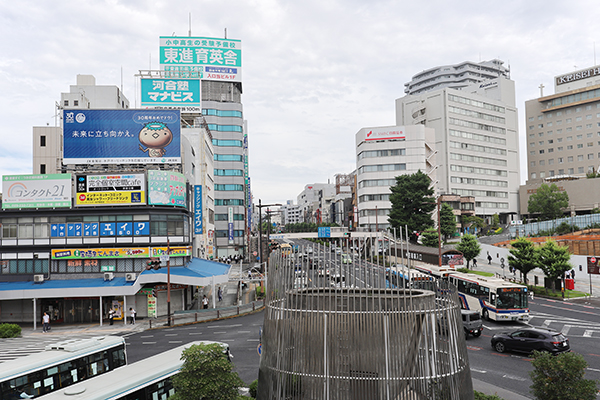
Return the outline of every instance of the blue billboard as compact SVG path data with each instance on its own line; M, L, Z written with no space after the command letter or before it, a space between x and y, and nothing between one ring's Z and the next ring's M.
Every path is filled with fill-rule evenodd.
M118 164L123 163L148 164L181 163L180 138L180 110L129 110L63 110L63 164Z

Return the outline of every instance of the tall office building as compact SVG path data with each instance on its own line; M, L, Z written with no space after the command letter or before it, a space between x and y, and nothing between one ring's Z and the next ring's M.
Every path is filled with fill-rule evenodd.
M414 95L437 89L449 87L459 90L476 83L480 83L484 81L494 79L501 76L510 79L509 69L503 66L502 60L493 59L493 60L476 63L467 61L453 65L440 66L425 70L413 76L411 81L405 84L405 93L408 95Z
M501 62L493 59L492 64L497 66L497 75L492 74L477 76L470 74L470 84L459 88L429 86L429 89L405 96L396 100L396 125L409 125L422 124L435 130L435 142L437 170L437 194L452 194L475 197L475 211L478 216L488 218L495 214L499 215L501 223L506 223L519 211L518 194L520 181L519 165L518 117L516 108L514 82L501 73ZM473 63L464 63L466 72ZM440 84L447 78L440 78Z
M529 196L534 193L541 184L557 182L559 189L567 191L569 195L569 206L572 214L588 213L593 209L599 207L600 179L587 179L588 174L594 177L600 169L600 65L589 68L560 75L554 78L554 94L546 95L540 92L540 97L526 102L526 121L528 178L525 185L521 187L521 212L526 216Z

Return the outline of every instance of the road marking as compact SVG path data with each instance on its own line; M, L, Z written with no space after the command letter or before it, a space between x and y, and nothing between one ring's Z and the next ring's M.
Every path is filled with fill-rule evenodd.
M188 335L200 335L203 333L201 332L192 332L188 333Z
M241 324L233 324L231 325L220 325L208 326L206 327L210 329L217 328L228 328L244 326Z
M526 381L526 379L519 376L505 375L503 375L503 378L514 379L512 380L522 381Z
M594 331L595 330L585 330L584 335L583 333L583 337L592 337L592 335Z
M183 342L181 341L170 341L167 343L172 344L178 344Z
M251 333L251 331L238 331L238 334L242 334L243 333L244 334Z
M545 320L542 325L542 327L547 328L550 326L551 322L554 322L551 320Z
M158 342L142 342L143 345L148 345L155 344Z
M176 336L179 334L174 333L176 334L165 334L165 336Z
M224 331L222 332L212 332L215 334L224 334L228 333Z
M476 372L484 374L488 372L487 371L474 369L471 368L472 373L473 372Z
M600 372L600 369L590 368L585 368L588 370L596 372Z
M247 339L248 342L258 342L261 340L259 339Z
M467 349L477 351L482 350L482 347L474 346L469 346L468 344Z
M145 336L140 336L140 338L151 338L155 336L153 335L143 335Z
M570 325L564 325L561 331L562 334L566 336L567 336L572 326Z

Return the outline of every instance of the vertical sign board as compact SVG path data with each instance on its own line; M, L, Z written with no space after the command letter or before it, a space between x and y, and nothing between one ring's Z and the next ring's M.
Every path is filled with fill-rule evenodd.
M157 78L155 79L141 78L141 106L158 109L168 108L169 109L178 109L188 111L201 111L201 87L199 79L189 79L177 78L169 79Z
M251 179L252 178L248 177L248 187L247 200L247 204L248 222L247 220L248 227L248 231L250 231L252 227L252 204Z
M217 38L195 37L180 37L168 36L159 38L159 60L161 68L166 72L166 77L183 78L188 77L216 81L241 82L241 53L242 49L241 40Z
M600 272L599 259L594 256L590 256L592 257L587 257L587 270L588 274L600 274Z
M156 316L156 305L157 307L156 297L155 297L151 295L147 295L147 305L148 317L151 318L155 318Z
M234 216L233 207L229 207L228 210L228 238L229 244L233 244L234 242L234 229L233 218Z
M2 194L3 192L2 205L2 209L29 208L48 208L71 207L71 201L72 195L71 186L71 174L42 174L38 175L4 175L2 178Z
M203 227L202 192L202 185L195 185L194 188L194 234L203 234Z
M149 170L148 173L148 205L168 205L186 207L186 183L185 176L179 172L169 171Z
M132 109L112 110L83 110L63 110L63 164L154 164L181 163L180 136L180 110L136 110Z

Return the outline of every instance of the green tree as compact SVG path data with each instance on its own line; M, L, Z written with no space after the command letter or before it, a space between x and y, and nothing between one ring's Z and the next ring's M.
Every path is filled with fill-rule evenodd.
M555 290L554 284L557 279L573 268L570 262L570 253L568 247L564 246L558 246L553 240L548 240L544 245L537 250L538 254L537 258L539 267L552 282L552 289Z
M511 247L509 251L508 260L509 265L522 273L526 283L527 281L527 274L531 271L539 266L538 257L538 252L534 244L526 238L521 237L516 240L511 242Z
M475 227L479 231L483 230L487 225L484 219L476 216L463 216L462 219L462 223L463 227L470 227L468 226Z
M434 191L430 188L431 180L427 175L420 171L410 175L401 175L396 177L396 184L390 188L391 192L390 198L391 204L391 209L388 217L388 221L392 228L403 229L406 224L413 240L415 239L414 232L420 232L433 227L432 213L436 206L436 202L433 196Z
M477 239L474 235L466 234L462 236L461 240L455 249L462 253L464 258L467 262L466 266L468 270L471 261L479 255L481 251L481 247L478 242Z
M454 215L452 207L446 203L442 203L440 211L440 224L441 234L444 235L444 239L447 241L449 236L453 236L456 231L456 216Z
M492 219L492 227L494 228L498 228L499 226L500 218L499 220L499 216L496 212L496 214L493 214Z
M561 217L563 214L562 209L568 207L569 199L567 192L560 191L557 185L553 183L552 185L543 184L537 189L535 193L530 196L528 202L528 214L539 214L539 219L543 221L555 219Z
M204 399L229 400L238 398L238 390L244 383L239 377L237 373L232 371L234 367L223 352L223 347L218 344L205 344L193 345L183 351L182 357L184 361L180 373L173 377L173 384L176 394L169 399L176 400L200 400Z
M437 230L433 229L428 229L423 232L421 236L422 238L422 243L424 246L431 247L435 247L437 248L439 244L438 238L438 234Z
M598 390L597 382L593 380L584 379L585 371L587 364L582 355L571 352L567 352L554 356L547 352L540 352L534 351L532 364L535 369L529 373L533 383L530 387L532 392L536 399L543 400L591 400L596 399L596 394Z

